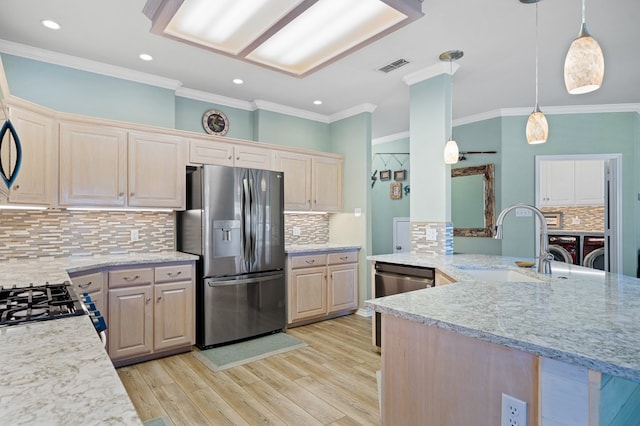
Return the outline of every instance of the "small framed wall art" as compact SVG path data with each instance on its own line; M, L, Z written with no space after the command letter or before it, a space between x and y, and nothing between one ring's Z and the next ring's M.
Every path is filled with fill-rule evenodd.
M383 181L390 180L391 178L391 171L389 170L381 170L379 173L380 180Z
M562 229L563 225L563 212L543 212L543 216L545 217L547 224L548 229Z
M406 178L406 170L396 170L398 171L394 171L394 180L397 181L404 181Z
M394 182L390 184L390 197L392 200L401 199L402 197L402 183L396 182Z

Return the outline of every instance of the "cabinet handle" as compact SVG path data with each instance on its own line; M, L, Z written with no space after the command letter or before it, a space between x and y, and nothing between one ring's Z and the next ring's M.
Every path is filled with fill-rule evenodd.
M120 192L118 195L118 197L123 197L124 196L124 192Z
M146 301L147 305L151 300L151 298L147 298Z
M159 296L157 298L157 302L160 302L162 298L163 297Z
M232 156L230 156L229 155L228 160L231 160L232 158Z
M313 259L309 260L304 261L308 264L314 264L315 262L315 260Z
M136 194L133 192L131 192L130 195L132 197Z
M13 188L16 190L17 190L21 187L18 185L17 185Z
M122 278L126 281L134 281L138 279L139 277L139 275L137 275L133 277L126 277L126 276Z
M89 287L92 283L92 281L90 281L88 282L83 284L79 284L78 287L82 289L85 289Z
M347 260L350 258L347 256L341 256L340 259L343 260Z
M240 160L240 159L239 155L237 158L236 156L236 160Z
M176 277L180 275L181 275L181 271L179 271L175 273L167 272L167 275L170 277Z

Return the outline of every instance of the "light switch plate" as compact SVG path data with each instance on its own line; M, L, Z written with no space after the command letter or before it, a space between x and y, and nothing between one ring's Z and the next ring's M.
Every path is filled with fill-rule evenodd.
M293 229L293 235L296 236L300 236L301 234L301 228L299 227L294 226Z
M426 240L429 241L436 241L437 239L437 230L435 229L430 228L426 230Z
M531 217L532 215L532 211L524 208L516 208L515 213L516 217Z

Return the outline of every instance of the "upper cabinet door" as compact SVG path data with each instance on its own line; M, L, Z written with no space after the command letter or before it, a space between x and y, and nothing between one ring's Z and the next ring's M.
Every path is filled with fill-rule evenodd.
M342 160L324 157L314 157L312 162L313 190L313 204L312 209L316 211L339 212L342 210Z
M574 204L574 160L555 161L545 161L541 162L541 185L540 189L541 193L541 206L565 206Z
M179 137L163 134L132 132L129 136L129 181L128 205L135 207L149 207L184 208L185 202L185 146L184 140Z
M577 205L604 205L604 160L577 160L575 163L575 201Z
M11 119L20 140L22 149L22 164L16 180L10 190L8 199L10 203L49 205L53 202L53 191L56 180L55 172L56 168L55 160L57 156L57 143L54 120L37 113L17 108L11 108L10 113ZM12 144L7 144L10 152L11 162L15 161L15 150ZM13 169L5 165L4 169L8 171Z
M234 163L236 167L241 167L268 170L275 170L272 166L272 151L266 148L241 145L236 145L234 149L235 162Z
M126 206L127 174L127 132L121 129L97 125L60 122L60 186L59 201L61 205L117 206L122 207Z
M189 162L197 164L210 164L228 166L234 166L234 145L227 143L218 141L206 140L199 140L193 139L189 141Z
M284 200L285 210L296 210L303 211L310 210L312 205L311 200L311 158L309 155L292 152L279 151L275 156L276 160L275 168L280 171L284 172Z

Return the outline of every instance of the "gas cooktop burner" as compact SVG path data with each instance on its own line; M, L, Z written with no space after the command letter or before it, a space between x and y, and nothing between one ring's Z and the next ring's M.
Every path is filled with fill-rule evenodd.
M47 320L75 316L84 315L85 313L79 300L69 282L58 284L48 284L18 288L14 287L10 288L0 287L0 326L14 325L26 322Z

